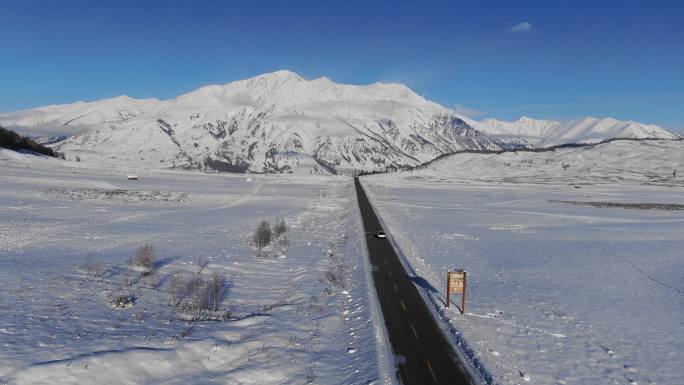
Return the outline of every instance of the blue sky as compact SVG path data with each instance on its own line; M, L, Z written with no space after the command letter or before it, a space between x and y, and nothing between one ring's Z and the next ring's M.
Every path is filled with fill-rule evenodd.
M51 104L98 99L126 94L133 97L170 98L207 84L220 84L279 69L289 69L309 78L327 76L338 82L362 84L378 81L405 83L428 98L479 118L491 117L514 119L522 115L540 118L567 119L588 115L605 116L654 123L684 132L684 1L471 1L467 2L337 1L287 1L269 2L247 1L20 1L0 0L0 112Z

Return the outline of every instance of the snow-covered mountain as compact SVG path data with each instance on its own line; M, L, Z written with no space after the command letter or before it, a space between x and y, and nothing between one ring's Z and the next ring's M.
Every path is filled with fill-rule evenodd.
M289 71L279 71L228 84L207 86L167 101L150 101L134 111L111 118L111 112L120 111L112 100L99 102L101 114L95 114L96 108L78 119L92 118L89 128L55 145L58 150L67 153L78 153L79 158L104 157L135 161L139 164L227 171L278 172L298 169L338 172L374 171L418 165L442 154L464 149L477 150L498 150L501 146L473 128L451 111L419 96L403 85L377 83L366 86L341 85L324 78L308 81ZM75 113L60 112L62 116L71 116ZM60 117L60 124L71 123Z
M654 125L590 118L565 123L522 118L514 123L491 119L479 122L463 117L449 109L427 100L401 84L379 83L363 86L338 84L325 77L308 81L293 72L279 71L228 84L206 86L173 99L161 101L155 99L137 100L125 96L93 102L50 106L0 115L0 125L19 128L23 134L49 136L44 141L64 153L85 160L116 159L147 167L174 167L240 172L285 172L294 171L336 173L389 170L419 165L442 155L463 150L496 150L519 147L545 147L559 144L597 142L617 137L675 139L680 137ZM69 135L65 140L57 135Z
M81 101L71 104L53 105L15 112L7 113L0 113L0 123L8 127L20 127L24 135L39 136L62 136L75 134L81 130L96 125L122 122L132 118L142 113L158 103L158 99L135 99L124 95L119 97L92 102L85 102Z
M647 125L632 121L621 121L610 118L601 119L590 117L564 122L545 120L538 120L527 117L523 117L516 121L509 122L493 119L487 119L473 126L502 142L521 145L527 147L547 147L571 143L596 143L615 138L640 139L679 139L681 136L654 125Z

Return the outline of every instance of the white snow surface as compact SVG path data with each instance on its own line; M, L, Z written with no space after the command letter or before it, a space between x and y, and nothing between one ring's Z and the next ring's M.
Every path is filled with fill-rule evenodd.
M461 154L448 157L422 170L365 177L361 180L388 229L388 234L400 248L438 317L446 324L456 345L477 365L490 384L680 384L684 374L680 359L684 353L684 286L681 278L684 274L684 192L684 142L661 141L617 141L590 148L568 149L539 153L522 152L497 155ZM445 310L446 271L462 268L468 272L468 302L466 315L460 315L455 305ZM458 294L452 296L453 304L461 304Z
M114 164L102 167L0 149L0 384L112 384L133 383L158 384L220 383L225 384L380 384L391 383L386 364L391 361L373 308L362 226L350 178L271 175L246 176L137 169L138 181L127 181L126 176L132 169ZM225 279L227 292L217 312L208 312L208 320L187 322L188 310L170 305L174 275L211 277L214 272ZM249 238L260 219L275 221L278 217L287 220L286 244L276 239L258 259ZM154 246L157 272L147 278L132 269L132 286L126 286L128 260L143 243ZM136 299L132 307L115 310L109 303L117 295L131 295ZM102 277L89 277L84 266L88 256L103 264ZM229 315L225 321L215 317Z

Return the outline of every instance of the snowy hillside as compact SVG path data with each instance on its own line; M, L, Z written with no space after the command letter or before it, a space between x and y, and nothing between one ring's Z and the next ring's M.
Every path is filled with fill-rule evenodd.
M589 147L557 149L553 151L533 152L522 151L497 154L458 154L440 159L422 169L406 173L413 180L426 180L510 183L559 184L585 185L590 184L641 184L684 187L684 141L655 140L651 141L624 140L611 142Z
M92 102L78 102L71 104L54 105L9 113L0 113L0 124L9 127L22 127L21 134L35 136L57 136L72 135L77 133L85 128L96 125L118 123L128 120L142 113L159 102L157 99L134 99L124 95L119 97Z
M476 128L505 143L517 143L527 147L546 147L571 143L596 143L610 139L619 138L642 139L678 139L680 136L655 125L647 125L632 121L621 121L610 118L599 119L591 117L563 122L544 120L538 120L527 117L523 117L516 121L509 122L492 119L484 119Z

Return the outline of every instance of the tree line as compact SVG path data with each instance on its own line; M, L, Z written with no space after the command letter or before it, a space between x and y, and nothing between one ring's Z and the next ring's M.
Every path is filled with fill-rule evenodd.
M26 150L45 155L53 157L58 157L63 158L63 155L50 148L37 143L29 137L19 135L18 133L0 126L0 147L2 147L17 151L22 150Z

